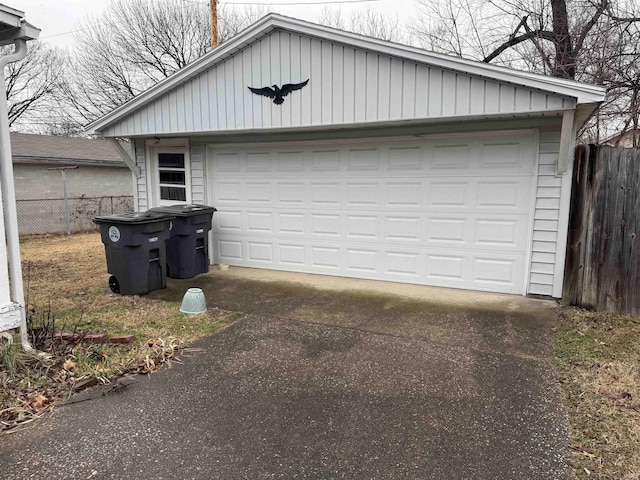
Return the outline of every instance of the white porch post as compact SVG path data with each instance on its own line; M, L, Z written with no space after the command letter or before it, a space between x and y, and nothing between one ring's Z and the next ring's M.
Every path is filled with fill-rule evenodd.
M39 30L28 24L24 18L24 13L0 4L0 45L15 44L15 52L0 58L0 194L2 199L0 227L0 332L20 327L21 343L25 350L33 350L28 340L26 325L26 316L20 251L12 157L10 139L4 68L10 63L23 59L27 52L27 41L38 37Z

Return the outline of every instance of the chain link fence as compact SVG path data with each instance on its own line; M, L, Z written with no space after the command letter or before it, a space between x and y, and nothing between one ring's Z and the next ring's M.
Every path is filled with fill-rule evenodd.
M54 199L39 199L17 200L17 211L19 231L20 235L67 232L67 219L65 199L61 198ZM117 196L85 197L67 198L69 212L68 219L70 232L75 232L91 230L97 227L92 221L94 216L133 212L133 196Z

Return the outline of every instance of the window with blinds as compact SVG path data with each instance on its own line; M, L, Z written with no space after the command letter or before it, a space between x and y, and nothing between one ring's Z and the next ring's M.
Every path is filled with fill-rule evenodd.
M160 199L172 201L186 201L187 194L186 189L186 182L187 174L185 166L185 153L158 153L159 182L160 190Z

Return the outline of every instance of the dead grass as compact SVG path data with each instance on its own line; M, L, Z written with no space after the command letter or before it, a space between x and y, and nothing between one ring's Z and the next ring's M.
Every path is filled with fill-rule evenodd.
M640 319L594 312L565 306L561 311L561 319L558 328L555 349L561 376L563 391L569 414L574 468L579 479L605 479L640 480Z
M179 312L179 303L149 299L145 297L115 295L109 290L104 249L98 233L86 233L71 236L41 236L22 239L21 252L29 316L35 328L54 327L55 331L84 334L91 333L105 333L109 335L130 334L135 335L135 341L128 345L68 343L53 340L50 331L47 340L40 348L46 348L51 355L49 359L24 355L18 346L0 345L0 433L37 417L52 407L56 401L69 395L80 382L93 377L102 383L107 383L129 371L149 373L176 360L176 355L186 344L226 326L236 318L236 314L211 308L207 313L200 315L186 315Z
M199 316L189 316L179 313L179 303L154 300L141 296L123 296L114 294L109 290L104 248L97 233L84 233L70 237L62 236L33 237L24 240L21 246L25 283L28 287L28 303L35 318L40 317L50 309L55 316L57 328L69 330L78 329L95 333L132 334L143 341L152 338L174 336L188 343L206 334L214 332L231 320L230 313L212 309L209 313Z

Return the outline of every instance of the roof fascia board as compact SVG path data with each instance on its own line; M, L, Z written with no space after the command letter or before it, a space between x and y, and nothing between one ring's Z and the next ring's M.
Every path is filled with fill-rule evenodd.
M337 31L331 28L313 24L296 19L277 16L273 22L274 27L290 30L312 36L318 36L364 49L372 50L394 56L399 56L420 63L427 63L434 66L484 77L499 81L519 84L528 87L577 98L579 103L604 101L605 89L599 86L553 77L515 70L482 62L427 51L414 47L393 43L370 37L366 37L349 32Z
M8 6L0 4L0 25L5 25L13 27L19 27L21 23L21 19L24 18L25 14L24 12Z
M189 138L210 136L215 137L260 134L276 134L285 132L290 133L320 132L363 131L384 128L404 128L420 126L428 127L458 123L482 122L491 121L527 120L554 119L560 122L566 109L560 110L528 112L524 113L468 115L462 116L390 120L386 120L371 122L345 123L334 124L276 127L245 129L235 130L231 129L211 131L198 131L162 133L148 133L130 136L131 139L161 138Z
M272 30L266 26L271 20L271 16L265 16L249 27L242 33L234 37L201 57L171 76L161 81L146 91L99 119L91 123L85 128L85 132L90 135L100 135L101 130L111 125L146 103L153 101L167 92L202 72L212 67L229 56L236 51L251 43L256 39L267 34Z
M14 155L12 159L14 164L35 164L58 165L96 166L126 168L127 166L124 162L113 160L102 160L80 159L56 157L24 156Z
M243 32L201 57L185 68L160 82L153 87L86 127L86 133L93 135L100 135L100 131L125 117L143 105L154 100L167 92L226 58L236 51L276 29L281 29L309 36L317 37L392 56L401 57L413 61L451 70L460 71L468 74L576 98L579 103L596 103L604 100L605 90L598 86L508 69L507 68L426 51L413 47L397 44L334 29L275 14L269 14L250 26Z

